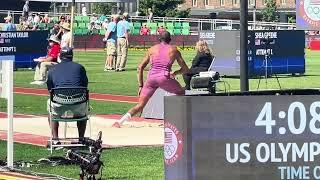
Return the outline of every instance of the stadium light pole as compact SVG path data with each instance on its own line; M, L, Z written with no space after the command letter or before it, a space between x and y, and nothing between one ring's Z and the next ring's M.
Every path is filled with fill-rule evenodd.
M74 19L75 3L75 0L72 0L71 13L71 20L70 27L71 37L69 47L73 47L74 36L73 35L73 27L74 29L73 25Z
M248 0L240 0L240 86L241 92L245 92L249 90L248 71Z
M253 14L253 24L254 22L253 27L254 31L256 28L256 10L257 12L256 5L256 0L254 0Z
M136 12L136 16L139 16L139 12L140 14L139 9L140 1L138 0L136 2L136 7L137 11Z

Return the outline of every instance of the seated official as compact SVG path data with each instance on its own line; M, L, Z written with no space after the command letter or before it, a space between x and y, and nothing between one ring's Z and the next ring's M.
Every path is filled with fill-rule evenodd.
M60 58L62 61L49 71L48 76L47 87L49 91L53 88L64 87L88 87L88 80L85 68L81 65L72 61L73 59L73 52L72 48L65 47L61 49ZM78 118L85 116L87 113L88 108L86 103L79 104L73 105L69 105L67 106L51 102L51 114L49 114L49 118L54 117L60 117L64 115L66 111L71 112L73 117ZM59 123L52 121L50 125L50 118L49 120L49 124L51 127L53 140L58 139L58 133ZM83 138L85 133L86 127L86 121L78 121L77 123L79 138ZM47 105L48 112L50 113L50 100L48 100ZM59 144L60 142L56 140L53 144Z
M50 68L57 64L57 59L60 52L60 42L57 38L57 37L53 35L48 39L49 43L49 47L48 51L47 56L43 57L41 57L37 59L38 63L36 67L34 77L34 81L29 84L41 85L45 84L45 83L47 80L47 73Z
M185 88L186 90L190 90L190 83L192 76L193 76L200 73L201 72L207 71L211 64L213 59L213 57L212 53L211 53L207 43L205 41L201 40L197 42L196 46L197 54L194 58L192 62L192 65L188 73L183 75L183 78L186 85Z

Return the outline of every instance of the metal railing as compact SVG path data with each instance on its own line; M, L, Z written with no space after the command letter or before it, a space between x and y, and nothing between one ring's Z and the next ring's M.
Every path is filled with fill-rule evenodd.
M155 22L189 22L190 26L190 30L191 34L198 34L198 31L205 30L215 30L220 29L235 30L240 28L240 20L218 19L208 19L186 18L164 17L154 17L153 20ZM296 25L293 23L265 22L257 21L254 22L249 20L248 25L248 29L295 29ZM15 23L19 23L19 18L22 12L20 11L0 10L0 19L9 14L13 17ZM131 16L129 21L136 22L147 22L147 17L143 16ZM70 15L65 13L39 12L33 12L36 13L45 14L49 14L50 17L64 15ZM79 15L81 14L76 14ZM106 16L109 17L111 16Z

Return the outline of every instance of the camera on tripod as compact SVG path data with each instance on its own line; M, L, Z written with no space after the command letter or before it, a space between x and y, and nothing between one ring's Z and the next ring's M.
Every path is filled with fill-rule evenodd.
M66 157L69 159L74 161L78 163L85 174L91 175L95 175L99 173L100 169L103 164L100 160L100 154L89 154L72 150L68 150Z
M99 174L100 170L103 165L103 161L100 161L100 157L102 153L102 132L100 131L98 135L97 140L93 140L88 138L79 139L82 144L88 146L92 147L92 149L91 153L88 153L75 150L71 149L67 151L66 158L73 161L78 164L79 164L81 169L80 176L80 180L84 179L84 177L85 177L90 180L94 180L96 179L95 175ZM102 170L101 172L101 177L102 175Z

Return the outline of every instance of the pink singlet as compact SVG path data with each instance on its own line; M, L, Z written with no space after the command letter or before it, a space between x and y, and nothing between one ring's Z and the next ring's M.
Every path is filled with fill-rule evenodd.
M148 77L144 85L140 94L140 96L149 97L153 95L157 88L161 88L166 91L175 94L180 95L184 94L184 91L180 84L176 80L171 78L170 75L172 65L174 61L175 60L170 60L169 55L169 53L170 45L163 43L161 43L159 49L158 54L155 54L150 57L151 67L149 72Z

